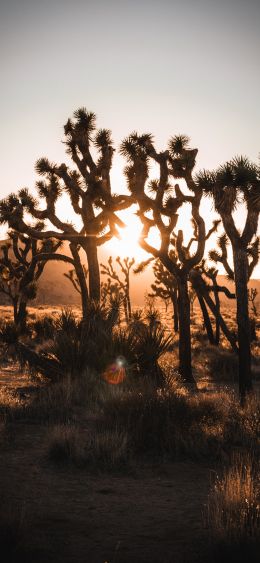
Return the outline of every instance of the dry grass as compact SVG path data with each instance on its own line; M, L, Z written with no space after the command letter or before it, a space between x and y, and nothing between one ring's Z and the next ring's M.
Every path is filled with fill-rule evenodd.
M222 476L216 478L209 495L208 500L206 516L207 524L210 531L210 542L213 547L211 561L245 561L254 562L258 561L260 546L260 484L259 463L250 455L239 455L234 457L231 464L224 472Z
M233 393L229 392L221 392L189 394L175 383L175 387L160 392L150 388L134 389L119 392L113 396L103 398L103 428L113 430L119 428L127 433L131 449L134 455L146 454L174 459L191 459L196 460L209 459L221 461L228 459L233 448L239 448L246 451L254 450L260 454L260 404L259 399L253 398L248 403L245 409L241 409Z
M124 468L128 462L130 453L128 436L126 432L115 428L116 429L110 429L98 431L95 431L90 439L88 447L87 460L100 470L116 470Z
M237 383L238 379L238 358L235 353L222 348L211 346L208 345L206 349L207 361L207 367L211 376L215 382L222 382Z
M77 465L81 464L84 458L84 450L81 437L78 428L73 425L66 425L57 425L50 429L48 435L48 442L47 447L49 459L57 463L66 463L68 462Z

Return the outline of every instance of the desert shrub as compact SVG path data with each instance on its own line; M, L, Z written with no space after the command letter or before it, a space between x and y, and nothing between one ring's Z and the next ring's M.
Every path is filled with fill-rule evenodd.
M69 335L73 335L77 334L79 326L79 323L76 318L72 310L70 309L64 309L61 313L56 320L55 324L57 330L65 333Z
M52 379L58 379L68 375L71 377L76 377L81 376L86 369L90 367L98 371L104 368L107 362L107 352L113 343L113 337L112 332L118 317L113 308L105 308L95 303L90 303L88 318L83 322L79 322L71 311L63 311L55 323L55 331L52 340L40 351L32 350L28 347L22 346L20 352L24 359L31 368L39 372L46 377Z
M161 315L159 310L157 309L152 305L148 305L148 306L145 311L145 319L146 321L151 327L157 325L161 325Z
M207 361L210 374L218 381L226 381L233 382L237 380L238 376L238 357L232 352L222 349L214 347L208 347L208 359Z
M104 428L120 428L128 434L131 447L135 453L146 453L158 455L166 455L174 458L184 455L191 458L198 458L209 454L215 456L219 454L218 442L222 445L221 433L211 431L215 427L219 427L224 416L222 405L213 400L193 398L183 392L153 391L144 393L132 391L108 399L103 405L104 421Z
M220 557L226 561L240 561L244 560L252 562L258 560L260 545L260 494L259 465L253 458L247 455L246 457L236 456L229 467L225 470L222 477L217 477L208 497L207 513L206 516L210 532L211 544L216 546L212 561L220 561Z
M73 406L76 402L76 399L81 392L81 400L83 403L82 386L75 388L68 378L52 384L46 384L39 388L37 392L33 394L30 400L21 401L18 395L6 390L1 390L0 395L0 415L5 421L6 425L20 419L33 420L40 422L55 422L59 423L66 422L73 416Z
M55 329L55 322L53 318L49 316L44 316L43 318L39 319L38 319L33 323L32 324L32 329L34 330L36 337L36 339L43 340L48 340L52 338L53 338Z
M65 424L74 420L75 407L92 409L98 408L98 399L100 394L100 390L104 384L103 380L87 369L79 380L74 380L69 377L65 377L57 382L46 385L42 387L29 404L24 407L23 416L44 422L48 421L52 423Z
M112 307L106 307L90 302L88 315L85 321L78 322L71 311L63 311L55 325L55 330L52 340L47 342L41 350L32 350L24 345L20 345L20 353L26 363L33 369L48 378L53 380L62 378L68 375L73 378L81 376L87 368L101 374L119 356L124 357L125 369L132 370L142 375L150 376L156 382L157 386L162 386L164 382L163 374L158 362L159 358L170 348L172 341L171 336L166 334L162 327L152 323L139 325L138 329L132 325L124 330L118 330L118 310Z
M93 433L88 445L87 461L102 470L115 470L123 468L128 462L130 453L128 437L126 431L117 429L118 428L110 429L100 428Z
M252 397L247 403L246 407L242 409L236 402L232 403L224 420L223 431L223 435L225 443L245 449L248 451L253 450L260 455L260 405L259 401L256 397Z
M1 324L0 329L0 340L5 344L9 346L14 346L17 344L19 337L19 330L17 326L12 322L10 321L6 321Z
M48 437L48 443L47 447L48 451L48 456L51 461L58 463L70 463L79 464L82 462L84 453L81 436L77 427L73 425L64 424L55 426L49 430Z
M145 317L144 316L143 309L137 309L132 312L131 318L129 321L129 326L131 326L133 328L144 324Z
M221 460L229 457L233 449L238 447L249 452L253 450L260 453L260 405L257 399L248 402L246 409L241 409L233 393L196 394L192 395L186 392L175 382L175 387L157 391L153 387L148 385L130 388L103 398L103 420L104 428L119 428L127 432L133 452L167 456L171 458L189 458L194 459L209 458Z
M158 362L161 356L171 349L173 340L171 335L167 335L165 330L162 326L155 323L149 323L148 325L144 325L137 327L132 331L133 337L133 350L139 370L139 375L150 378L155 383L157 387L163 387L165 384L165 376L163 371Z

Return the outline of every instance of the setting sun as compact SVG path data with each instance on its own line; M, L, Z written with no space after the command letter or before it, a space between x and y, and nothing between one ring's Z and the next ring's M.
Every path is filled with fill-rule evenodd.
M106 251L110 254L114 256L127 257L125 256L134 257L137 262L148 259L148 254L141 248L139 243L142 229L142 225L136 214L130 209L121 213L120 218L125 222L125 227L118 230L120 238L112 238L105 246ZM156 229L152 229L148 240L153 246L158 247L159 243L159 235Z

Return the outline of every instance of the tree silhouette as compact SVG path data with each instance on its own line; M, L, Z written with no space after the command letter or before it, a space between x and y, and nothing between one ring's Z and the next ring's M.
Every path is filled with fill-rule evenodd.
M121 289L120 285L117 281L113 282L109 276L106 281L101 281L101 304L103 307L117 305L119 318L118 319L120 324L121 321L120 314L120 310L122 303L125 309L126 305L124 292ZM126 315L126 309L125 311L125 317Z
M119 297L121 292L125 313L126 321L130 321L132 312L131 306L130 291L130 272L135 262L134 258L130 259L129 257L122 259L119 257L115 258L125 279L121 279L115 268L113 264L113 259L110 255L107 265L101 264L101 273L107 276L110 281L110 288L111 290L113 286L113 292L117 287L119 291L118 295ZM116 285L111 284L113 279Z
M88 290L87 286L88 270L81 262L80 257L79 259L78 249L75 247L72 248L73 245L70 245L71 252L73 249L74 263L75 267L70 269L69 271L63 274L71 283L77 293L79 293L81 297L82 309L82 316L84 320L87 316L88 308Z
M172 137L168 146L168 150L157 153L153 144L153 137L149 134L139 135L134 132L121 143L121 153L126 157L128 164L125 170L129 190L139 207L138 214L142 222L143 226L140 242L141 247L156 258L159 258L164 266L176 279L178 287L179 341L179 371L185 381L194 386L195 382L192 372L191 357L190 304L188 292L188 279L190 271L203 259L206 239L205 223L200 213L200 204L203 191L193 178L193 173L198 149L189 149L189 138L183 135ZM191 207L191 213L194 235L189 244L185 247L183 231L179 229L176 235L174 230L177 224L179 208L185 203L189 203ZM150 231L154 226L159 230L161 242L159 250L148 241ZM169 177L184 179L190 194L185 194L177 183L174 188L174 193L169 181ZM156 163L159 167L159 179L148 182L149 172L149 165L151 161Z
M192 286L196 292L199 299L199 301L203 300L204 304L201 309L206 311L206 317L203 313L204 321L207 316L208 318L208 324L210 321L206 307L206 305L216 319L225 336L229 342L234 352L238 352L235 335L229 330L221 314L218 304L215 303L210 295L210 294L213 289L205 280L202 275L202 271L200 267L193 269L190 273L190 279ZM227 297L231 298L235 298L235 295L230 292L225 286L220 286L218 284L216 288L218 292L223 292ZM213 342L211 343L215 343L213 336L213 332L211 328ZM205 325L207 330L207 324ZM208 334L209 337L209 331Z
M178 291L176 278L163 265L161 261L158 258L153 265L153 271L155 280L151 285L152 293L149 293L149 296L153 297L157 297L161 298L164 302L171 301L173 309L174 331L178 332L179 321L178 320ZM135 268L134 272L138 274L143 270L146 264L144 261Z
M257 307L255 301L257 297L258 293L258 292L257 288L251 287L248 291L248 299L251 304L251 310L254 317L257 318Z
M85 108L80 108L74 112L74 120L69 119L64 127L65 143L68 153L76 168L71 170L63 163L59 165L52 163L46 158L39 159L36 164L36 171L45 179L36 183L39 201L30 195L27 189L20 190L17 196L12 195L2 202L0 208L0 218L2 222L8 222L10 227L35 239L53 238L60 241L70 241L72 254L76 252L78 248L82 248L86 255L89 272L89 299L100 300L100 276L98 258L98 248L112 237L117 234L117 228L125 225L114 211L125 209L131 202L129 196L112 195L111 189L110 174L114 149L112 145L111 132L106 129L96 130L96 117L94 113L87 112ZM60 218L57 213L56 204L59 196L64 193L68 193L72 209L80 223L79 229ZM27 219L26 212L36 219L43 220L48 219L54 229L42 231L31 225ZM91 151L97 153L96 162Z
M206 264L206 260L203 260L200 265L191 272L190 279L192 286L197 296L200 305L209 342L214 345L218 345L220 338L220 328L222 327L224 334L234 350L237 351L235 338L229 330L221 314L219 293L223 293L230 299L234 299L237 297L226 286L220 285L217 280L218 271L214 267L209 268ZM208 312L208 308L215 318L215 335L214 335L210 317ZM213 293L215 302L214 302L209 294Z
M46 263L50 260L65 261L73 264L73 259L56 252L62 244L49 239L40 242L25 235L10 231L8 240L1 246L0 267L0 291L8 297L12 304L15 324L24 330L26 322L26 310L28 301L36 297L37 289L37 283L44 270Z
M221 217L226 234L231 243L233 255L234 269L234 278L236 290L239 355L239 386L241 401L243 405L247 393L252 389L250 337L250 323L249 319L247 285L251 270L248 259L253 248L258 260L259 248L259 242L256 238L260 208L260 179L259 170L257 166L244 157L236 157L215 171L202 171L197 175L196 184L208 195L213 199L216 210ZM242 201L246 208L246 219L244 228L241 233L235 223L233 212ZM223 240L223 251L220 257L224 266L226 261L224 238Z

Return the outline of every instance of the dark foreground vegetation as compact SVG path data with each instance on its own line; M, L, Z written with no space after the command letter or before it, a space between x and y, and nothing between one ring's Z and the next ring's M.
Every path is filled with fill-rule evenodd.
M174 367L177 359L176 339L172 339L158 319L158 311L149 307L130 322L119 329L115 309L93 306L90 325L85 327L72 311L65 311L60 314L28 318L26 334L18 335L12 324L4 323L1 330L2 373L10 373L1 392L1 548L5 561L92 561L151 562L194 561L258 561L260 542L259 472L260 434L260 406L258 394L253 395L244 407L240 407L236 391L238 364L236 356L221 344L220 348L202 342L202 318L193 319L192 328L193 361L196 366L197 393L188 391ZM123 362L124 376L117 382L118 373L122 369L121 362L116 371L107 369L116 356ZM81 348L83 330L88 330L87 348ZM150 344L152 362L149 366L144 352ZM256 371L259 366L259 350L256 344L254 350ZM258 389L258 374L254 383Z
M96 116L81 107L64 126L65 142L73 167L40 158L35 169L42 178L36 184L36 194L24 188L0 202L0 222L8 226L8 238L0 248L0 291L13 307L13 320L3 315L0 328L1 367L0 448L1 509L0 514L1 553L4 562L47 562L132 563L255 562L259 560L260 540L260 483L259 323L256 287L247 288L259 258L258 222L260 210L260 167L244 157L236 157L213 171L194 172L198 150L190 147L186 135L172 136L165 151L157 152L152 135L132 133L121 143L120 151L126 161L127 193L115 194L111 188L111 171L114 149L110 130L96 129ZM28 305L37 295L39 279L49 261L62 261L71 267L65 274L82 300L79 315L69 310L56 314L29 314ZM109 257L107 263L99 263L98 249L125 227L119 213L133 206L142 224L140 244L147 253L147 260L137 265L134 258ZM155 276L144 309L136 310L131 303L130 281L132 273L138 274L151 263ZM68 194L76 227L57 214L61 195ZM203 215L201 201L207 195L215 206L210 226ZM171 307L172 318L165 319L154 303L158 297ZM179 225L179 215L184 214L192 231L189 240ZM233 285L219 284L218 265L224 268ZM233 212L239 207L244 210L245 224L242 231ZM154 247L149 236L156 228L160 245ZM223 308L222 295L231 302L229 313ZM149 179L152 165L158 171L158 179ZM212 240L211 251L207 254L206 247Z

